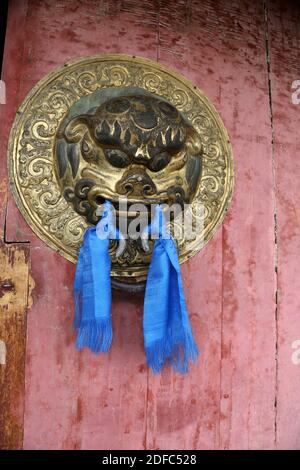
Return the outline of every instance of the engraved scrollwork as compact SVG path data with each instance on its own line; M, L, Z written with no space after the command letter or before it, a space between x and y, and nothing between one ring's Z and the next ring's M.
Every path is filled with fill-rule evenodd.
M88 225L87 224L85 220L74 212L70 212L69 215L69 222L65 224L64 229L64 238L68 241L68 245L76 248L81 241L84 233Z
M105 67L103 71L103 76L106 77L107 83L107 85L117 87L124 86L128 83L129 75L128 70L124 67L116 65L113 65L109 67Z
M208 130L212 128L212 123L210 118L206 115L202 113L203 114L199 114L191 120L194 126L201 131L205 131Z
M141 86L147 90L147 91L158 94L158 92L162 82L162 78L157 75L157 74L150 72L148 72L143 75L141 83Z
M189 97L187 92L181 89L175 89L173 92L172 98L172 102L177 109L182 110L188 105L189 101Z
M89 94L93 92L97 89L98 85L96 76L91 72L83 72L78 78L78 84L81 88L84 91Z

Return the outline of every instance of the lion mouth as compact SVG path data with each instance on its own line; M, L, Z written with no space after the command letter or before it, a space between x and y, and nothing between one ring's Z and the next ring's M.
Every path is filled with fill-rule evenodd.
M113 195L109 194L105 195L100 189L93 193L92 204L101 216L101 207L105 201L110 201L112 204L116 213L117 218L127 218L131 219L140 216L150 217L152 210L159 204L164 206L166 211L174 204L182 208L185 202L185 191L180 187L172 187L167 190L159 193L154 196L129 198L125 196L121 196L117 194Z
M166 207L169 207L170 203L168 195L163 196L155 198L143 199L112 198L108 198L101 195L97 196L98 211L101 215L102 206L105 201L109 201L113 205L117 218L130 218L128 219L136 218L137 216L141 216L150 217L152 207L158 204L166 205Z

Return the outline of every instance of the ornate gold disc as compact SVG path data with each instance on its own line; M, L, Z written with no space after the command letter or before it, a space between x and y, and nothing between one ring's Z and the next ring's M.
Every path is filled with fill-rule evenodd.
M84 232L90 220L74 209L74 205L63 191L62 183L68 185L72 179L68 175L59 179L57 167L57 142L62 143L61 130L67 129L71 138L83 121L81 116L74 121L80 110L86 111L98 98L109 90L118 98L118 90L138 90L138 97L125 97L109 102L109 112L113 113L117 106L119 113L127 112L126 105L139 112L141 102L169 116L171 120L178 122L174 108L186 119L188 129L194 128L201 140L202 160L201 176L194 189L191 204L191 212L200 202L204 208L204 221L201 229L192 240L181 239L178 243L181 263L196 254L213 235L225 216L233 192L233 156L227 132L215 108L199 89L179 74L157 63L145 59L121 55L88 56L70 62L49 74L34 87L18 110L9 140L8 153L9 174L17 205L29 225L40 238L70 261L75 262ZM130 242L122 258L112 258L112 276L122 279L132 277L143 280L147 271L150 255L144 256ZM113 165L118 157L120 165L126 165L127 156L110 148L109 156ZM88 155L90 139L80 149ZM70 139L69 156L71 162L74 148ZM99 108L103 125L103 104ZM109 171L109 163L105 163L105 171ZM161 158L156 164L161 166ZM146 170L143 177L148 178ZM127 125L123 118L122 125ZM145 186L150 187L146 180Z

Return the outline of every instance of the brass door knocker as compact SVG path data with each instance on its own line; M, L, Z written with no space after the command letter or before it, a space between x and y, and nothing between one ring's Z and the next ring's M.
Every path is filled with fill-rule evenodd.
M120 55L81 58L65 65L47 76L32 89L19 110L11 133L8 152L9 170L16 201L22 213L34 231L49 245L74 263L86 227L97 223L103 201L110 200L116 211L118 225L124 213L128 224L137 214L136 206L141 203L146 207L144 218L149 222L150 207L154 204L179 205L189 211L195 220L199 215L196 210L197 204L203 207L201 228L192 240L182 237L177 240L181 262L193 256L212 237L223 218L230 202L233 186L233 157L228 137L222 121L207 98L196 87L181 76L159 64L143 59ZM111 241L112 271L112 285L116 287L134 291L143 289L152 249L146 250L141 238L133 239L128 237L116 256L117 242ZM170 222L170 231L176 226L176 216Z

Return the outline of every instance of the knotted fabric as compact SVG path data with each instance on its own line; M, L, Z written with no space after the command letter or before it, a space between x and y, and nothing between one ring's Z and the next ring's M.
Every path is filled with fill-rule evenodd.
M110 277L111 261L109 253L109 238L118 238L118 231L113 227L110 206L110 202L104 203L104 209L102 217L96 228L88 228L85 233L82 245L80 249L77 265L74 284L75 319L74 324L78 333L76 344L78 349L85 347L89 348L94 352L108 352L112 339L111 306L111 284Z
M195 362L198 354L198 349L193 337L186 306L177 251L174 240L166 229L163 212L160 206L157 205L154 219L146 230L155 239L153 251L146 284L143 325L145 350L148 364L155 373L159 372L165 364L171 364L177 372L187 373L190 359ZM111 208L110 202L105 202L102 217L96 228L90 228L86 230L78 259L74 285L75 317L75 327L78 333L76 343L78 350L86 346L95 352L108 352L112 339L111 308L111 291L110 274L111 262L109 252L109 238L120 239L121 235L112 223Z
M186 306L176 245L170 234L166 229L162 207L157 205L154 220L150 227L152 237L157 237L155 241L146 284L143 325L144 333L144 343L148 364L154 372L159 372L165 363L170 363L176 371L183 373L188 372L189 360L195 361L198 355L198 349L193 337Z

